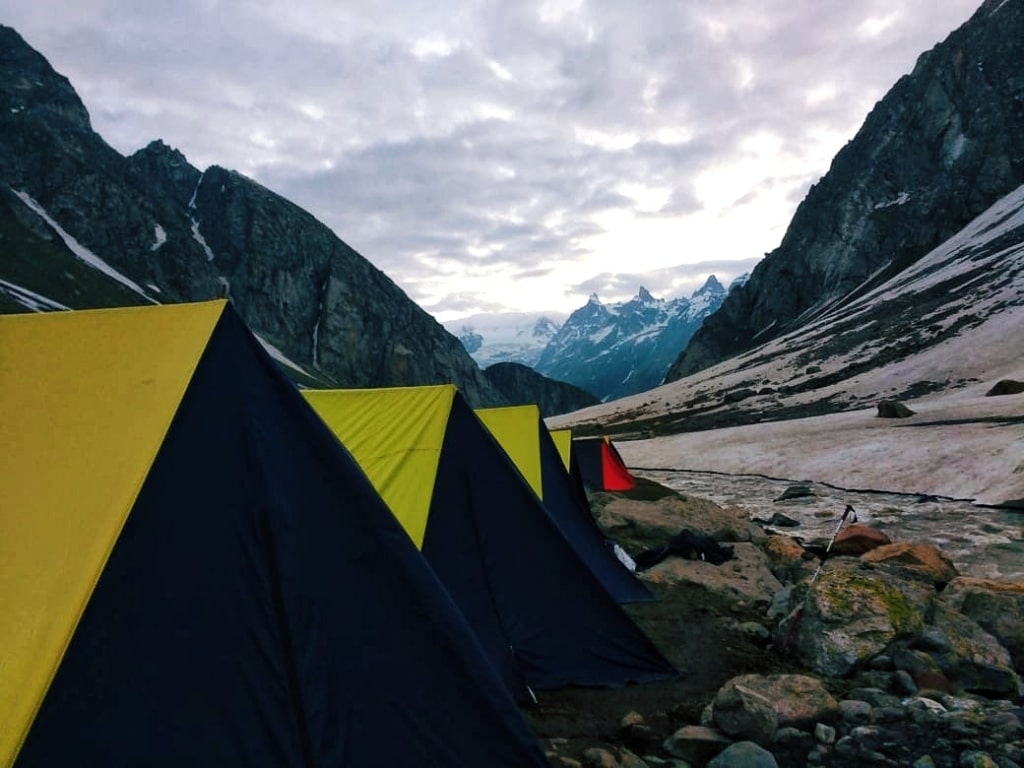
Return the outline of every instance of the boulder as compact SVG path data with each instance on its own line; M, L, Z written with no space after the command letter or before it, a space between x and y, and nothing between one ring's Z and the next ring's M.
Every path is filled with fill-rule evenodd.
M1024 382L1009 379L1005 379L998 382L986 392L986 396L997 396L1017 394L1024 392Z
M869 525L853 523L840 530L836 536L830 553L838 555L860 555L881 546L891 544L891 539L883 532Z
M994 698L1009 698L1015 700L1024 694L1024 686L1019 675L1014 671L1009 651L975 621L944 602L936 602L933 612L932 624L947 637L948 651L930 653L938 665L956 688Z
M1015 668L1019 673L1024 674L1024 581L1008 581L958 576L950 582L941 595L941 600L975 621L987 632L997 639L1010 654Z
M782 584L772 572L767 556L761 548L753 544L740 542L733 545L734 558L720 565L715 565L710 562L671 557L642 572L640 576L644 581L665 586L672 586L684 583L696 584L740 603L765 608L770 604L773 596L782 588Z
M778 768L778 763L772 753L763 747L755 743L746 741L736 743L729 746L707 764L707 768Z
M728 718L727 710L736 710L736 702L750 701L758 708L762 702L768 702L778 727L812 728L815 723L834 721L838 715L838 702L816 677L799 674L748 674L734 677L719 689L713 702L713 717L716 724L727 734L740 736L720 721Z
M621 497L609 498L605 504L595 504L598 524L609 536L621 542L628 549L639 551L666 542L684 528L714 537L717 541L751 541L754 527L746 513L736 507L724 508L710 500L672 495L652 501L639 501Z
M768 694L753 685L749 685L758 675L745 675L729 681L718 691L713 701L713 714L714 724L725 734L735 739L749 740L761 745L770 745L779 724L773 701Z
M897 542L882 545L865 552L860 558L861 562L867 565L897 570L907 575L927 579L941 589L958 575L956 567L950 558L933 545L916 542Z
M678 729L664 741L662 747L668 754L698 765L703 765L731 744L731 739L717 729L700 725L687 725Z
M808 670L834 677L843 677L867 660L883 651L896 637L913 635L923 628L927 600L909 584L894 584L880 574L840 568L825 570L817 581L793 592L793 612L777 626L777 638Z
M800 485L792 485L786 488L784 492L772 501L778 501L815 496L815 493L809 485L798 484Z
M897 401L887 400L877 403L877 417L884 418L906 418L914 415L916 413L905 405Z

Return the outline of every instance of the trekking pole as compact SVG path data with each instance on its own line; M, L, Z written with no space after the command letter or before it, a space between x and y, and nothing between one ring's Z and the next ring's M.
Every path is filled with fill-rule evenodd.
M820 574L829 553L838 535L848 518L852 515L853 523L857 520L856 512L852 506L847 504L843 514L829 542L817 568L810 579L809 584L813 584ZM791 648L803 613L804 603L800 602L790 613L784 622L788 622L789 626L782 642L782 650L787 651Z
M852 522L856 522L857 518L855 510L851 505L847 504L839 523L828 544L816 570L810 579L810 583L814 583L822 571L824 564L839 533L846 522L847 518L852 515Z

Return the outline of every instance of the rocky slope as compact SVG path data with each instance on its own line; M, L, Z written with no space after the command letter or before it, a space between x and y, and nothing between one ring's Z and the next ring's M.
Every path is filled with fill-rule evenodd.
M566 413L597 404L598 400L595 396L576 386L546 378L526 365L513 362L501 362L487 367L484 372L491 384L507 398L512 405L536 404L539 408L542 418Z
M836 156L827 174L813 186L798 208L779 247L757 265L744 287L732 293L694 336L668 372L666 381L675 381L816 320L822 312L848 302L906 270L1000 198L1024 183L1024 20L1024 4L1015 0L987 0L967 22L919 59L912 73L899 80L868 116L858 133Z
M307 382L327 386L384 386L455 382L474 406L505 404L460 343L388 278L308 213L242 175L216 166L200 172L180 153L157 140L126 159L92 130L88 113L69 82L12 29L0 26L0 235L4 236L6 258L0 268L0 312L192 301L227 295L244 320L258 336L304 372Z

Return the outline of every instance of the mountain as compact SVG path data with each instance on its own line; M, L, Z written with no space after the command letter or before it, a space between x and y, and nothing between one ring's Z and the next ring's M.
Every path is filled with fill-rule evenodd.
M500 362L487 367L484 372L488 379L513 405L537 404L542 417L555 416L597 404L599 400L594 395L573 385L548 379L527 366L517 362Z
M827 174L809 192L796 211L780 246L758 263L744 286L733 292L695 334L667 374L668 382L683 378L768 341L792 333L906 271L1002 197L1024 182L1024 3L1017 0L986 0L968 21L931 50L920 56L912 73L900 79L870 113L854 138L836 155Z
M544 349L534 367L539 372L553 379L573 384L606 401L651 389L661 383L669 366L703 321L723 303L727 290L712 276L690 298L656 299L642 286L635 298L623 303L606 305L594 294L585 306L573 312Z
M983 415L993 427L1023 423L1022 394L995 395L1001 388L1013 393L1013 385L998 387L1000 381L1024 381L1024 193L1023 184L912 265L845 300L823 309L814 319L732 357L653 390L548 420L550 427L574 426L579 432L630 437L649 437L760 423L769 431L772 422L872 408L885 401L909 402L911 410L918 411L915 399L970 390L973 394L953 417L945 411L943 424L971 423L991 409L987 395L1009 403L998 417ZM915 417L901 420L908 428L931 423L926 400ZM1021 471L1019 449L1005 471L1007 482ZM877 441L887 441L887 419L877 420ZM933 471L957 471L953 460L933 467ZM985 451L990 448L982 439L965 450ZM991 430L991 438L998 446L1000 431Z
M521 312L489 314L478 314L444 323L447 330L457 336L475 361L484 368L500 362L514 362L533 367L544 348L555 335L566 317L564 313L549 311L545 312Z
M0 26L0 237L5 257L0 263L0 312L17 312L195 301L227 295L242 318L299 383L321 386L370 387L454 382L474 406L507 404L457 340L381 272L307 212L246 177L215 165L200 172L180 153L157 140L127 158L119 154L92 130L88 112L67 79L59 74L11 28Z

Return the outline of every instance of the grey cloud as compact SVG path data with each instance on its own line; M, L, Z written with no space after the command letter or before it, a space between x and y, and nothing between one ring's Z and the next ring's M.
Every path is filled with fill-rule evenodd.
M5 18L73 82L105 140L127 154L160 137L202 168L214 163L243 172L302 206L411 292L439 268L452 273L512 267L520 276L543 275L555 259L577 259L586 270L589 239L602 232L594 217L614 211L637 213L637 202L621 191L626 184L668 189L666 203L644 217L684 217L702 211L693 183L700 174L744 161L739 149L753 134L773 134L797 165L736 194L733 211L747 211L762 190L781 189L793 209L828 167L808 167L805 158L819 135L850 139L873 104L931 47L968 17L980 0L722 0L715 3L589 0L574 9L536 3L426 4L394 0L297 0L244 3L238 0L125 3L118 0L54 0L16 5ZM701 270L675 266L640 275L597 275L565 290L629 298L642 283L655 294L682 295ZM452 294L444 307L471 310L492 300ZM857 31L871 17L895 21L870 38ZM682 259L691 244L677 244Z

